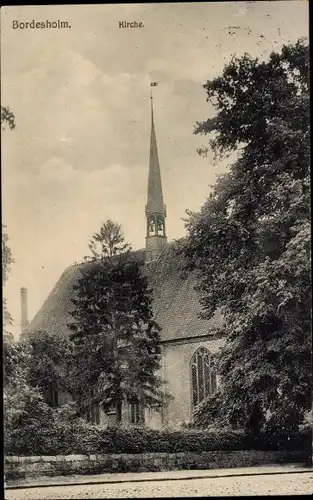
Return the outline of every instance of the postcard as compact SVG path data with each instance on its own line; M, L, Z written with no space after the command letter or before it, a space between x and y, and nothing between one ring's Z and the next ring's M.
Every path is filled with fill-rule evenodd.
M30 498L117 498L258 495L312 493L311 327L310 232L308 0L6 6L1 8L2 245L3 255L5 474L7 499Z

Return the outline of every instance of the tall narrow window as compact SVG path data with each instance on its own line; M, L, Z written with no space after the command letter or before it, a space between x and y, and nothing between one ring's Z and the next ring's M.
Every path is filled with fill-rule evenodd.
M129 417L130 423L136 425L145 423L144 422L144 415L142 406L137 402L135 402L130 404L130 413Z
M58 393L57 388L54 387L52 390L52 406L55 408L59 406L58 399Z
M47 404L52 407L55 408L59 406L58 397L58 393L57 386L55 383L51 382L52 383L49 383L48 387L44 392L44 398Z
M94 424L99 424L100 422L100 405L95 396L96 396L96 389L94 388L90 388L90 401L87 412L87 421Z
M100 424L100 407L98 403L91 403L88 408L87 413L87 421L94 424Z
M194 354L191 361L191 371L192 393L192 397L193 407L196 407L204 398L213 393L216 389L216 375L212 369L211 358L210 352L205 347L200 347Z

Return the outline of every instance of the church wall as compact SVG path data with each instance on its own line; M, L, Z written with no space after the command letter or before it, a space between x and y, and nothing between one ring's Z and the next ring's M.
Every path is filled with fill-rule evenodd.
M159 374L166 381L165 390L174 398L169 401L168 406L161 411L157 411L153 409L145 409L145 425L149 428L160 429L167 426L176 428L180 427L183 422L191 421L193 408L192 404L191 373L190 365L192 357L199 347L205 347L214 355L223 344L223 340L204 340L202 341L186 340L179 343L175 342L162 345L162 362ZM105 426L115 425L115 414L106 414L100 407L98 423ZM58 401L60 405L68 403L72 400L69 395L61 391L58 394ZM129 421L128 408L123 408L123 425L131 425Z
M162 427L162 413L153 409L146 409L145 412L145 426L152 429L161 429Z
M144 411L144 418L145 426L149 428L156 429L162 429L162 412L153 409L147 408ZM108 414L104 412L101 407L99 416L100 416L99 420L99 424L106 426L111 426L116 424L116 420L115 413ZM132 425L130 421L130 410L129 405L124 405L122 409L122 427L131 427Z
M114 426L116 421L116 418L115 413L111 413L107 414L103 409L101 405L99 413L99 424L105 427L110 426Z
M192 416L192 401L190 365L191 359L196 350L200 347L206 347L214 355L223 344L223 340L218 339L216 340L208 340L192 342L185 341L180 344L171 344L163 345L163 370L164 376L168 383L166 385L167 391L175 398L169 402L166 414L167 425L174 427L179 427L184 422L190 421Z

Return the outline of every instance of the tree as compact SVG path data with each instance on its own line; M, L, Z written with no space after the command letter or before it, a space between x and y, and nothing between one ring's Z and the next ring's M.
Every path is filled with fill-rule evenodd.
M24 336L23 340L29 351L30 357L27 380L31 387L38 387L43 394L45 402L50 406L55 407L59 406L58 397L59 392L66 393L71 375L70 371L72 354L72 342L66 337L61 335L51 334L45 331L28 331Z
M14 261L12 256L12 252L9 246L8 245L8 239L9 241L8 235L5 230L6 226L2 224L2 273L3 285L5 285L7 281L11 267L10 268L11 265Z
M1 121L2 129L4 129L4 125L7 124L8 124L10 129L14 129L16 125L15 122L15 118L13 113L10 109L9 107L3 106L1 104Z
M129 244L125 242L123 231L121 225L115 223L110 220L108 220L102 224L100 228L99 233L94 233L91 239L89 244L89 248L91 251L93 260L102 258L111 257L120 253L131 249Z
M15 342L12 337L6 336L3 345L4 377L4 407L5 449L8 454L18 446L23 448L21 440L21 435L31 437L29 433L30 425L36 427L35 434L33 429L32 435L38 436L43 422L47 421L44 402L41 394L38 388L30 387L28 383L28 371L31 360L29 348L24 344L19 342ZM25 432L25 425L27 428Z
M3 287L7 281L10 270L10 266L14 261L12 257L12 253L10 248L8 245L8 236L5 230L6 226L2 223L2 259ZM15 119L14 115L9 108L1 105L1 123L2 127L6 122L11 129L15 128Z
M12 252L8 245L8 236L4 228L7 227L2 224L2 272L3 276L2 281L2 286L4 287L7 280L11 265L14 261L12 257ZM1 105L1 124L3 131L5 127L5 123L9 125L10 129L14 129L16 125L15 124L15 118L13 112L7 107ZM6 301L4 297L3 302L4 328L12 323L12 318L7 308Z
M217 364L222 378L219 392L204 402L195 414L195 423L200 426L207 425L215 419L257 432L263 427L281 429L297 428L311 404L311 334L310 223L309 138L309 51L305 41L301 40L294 45L284 46L281 53L272 52L268 61L262 62L245 54L242 58L234 58L224 69L222 76L206 83L207 100L213 103L217 114L211 119L197 124L195 132L210 136L209 146L218 157L236 151L238 158L225 175L219 177L200 213L188 215L187 227L188 235L184 250L188 265L198 273L203 316L209 319L217 308L223 312L225 323L218 334L225 337L225 347L221 350ZM205 155L208 149L204 147L199 153Z
M28 382L29 370L31 363L31 354L28 346L22 342L15 342L11 334L5 330L3 346L4 384L4 439L5 453L26 454L33 449L40 450L40 446L53 426L53 416L49 407L45 404L41 393L38 387L31 387ZM3 288L7 281L13 260L11 249L8 244L9 239L5 229L6 225L2 225L2 281ZM1 105L1 125L3 130L7 124L11 130L15 128L15 116L9 108ZM6 306L6 301L4 297L3 301L4 319L4 326L11 324L12 320Z
M42 332L44 340L40 341L40 332L28 334L36 338L31 343L25 337L23 342L16 342L8 336L5 338L3 351L4 365L4 443L5 453L9 455L33 455L65 453L73 447L73 433L80 432L82 424L77 417L77 411L74 403L63 405L55 409L45 401L46 397L43 393L48 385L47 374L57 370L53 366L49 372L49 365L45 370L44 363L51 364L50 357L55 359L55 355L49 352L51 344L56 352L58 348L52 341L46 341L47 334ZM43 357L41 365L39 359L40 355L39 351L34 354L34 345L47 346L47 352L42 352ZM38 376L35 380L34 375Z
M69 326L72 331L71 337L75 344L76 374L73 378L76 384L72 388L74 398L85 412L92 402L101 403L106 411L115 407L117 425L121 424L123 403L137 403L142 408L155 404L161 404L162 394L159 388L162 382L155 373L160 367L161 354L159 333L160 329L153 319L151 303L151 293L148 288L147 279L141 273L141 263L135 260L128 251L117 252L113 249L113 256L91 263L85 264L82 277L74 288L74 297L72 301L75 307L71 313L74 320ZM120 241L119 248L125 248L124 242Z
M4 339L3 345L4 377L4 388L12 386L15 391L16 386L23 385L21 384L26 383L27 376L27 372L30 361L30 354L28 348L23 344L19 342L15 342L12 335L8 334Z
M6 230L5 231L6 226L2 224L2 286L3 289L8 279L11 268L11 264L15 261L12 256L12 252L8 244L9 239ZM12 319L10 314L7 308L6 302L6 298L4 296L3 301L4 328L12 323Z

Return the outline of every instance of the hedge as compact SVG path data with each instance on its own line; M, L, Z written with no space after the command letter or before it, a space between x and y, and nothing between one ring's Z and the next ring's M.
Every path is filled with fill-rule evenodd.
M27 428L27 432L22 428L15 431L5 443L5 454L21 456L53 455L88 454L100 454L121 453L130 454L160 452L168 453L185 452L253 450L273 451L277 450L304 451L310 453L312 446L312 430L309 426L294 435L271 435L261 434L257 436L244 434L244 432L227 430L217 432L187 429L175 431L171 430L156 430L136 427L128 428L109 428L79 422L61 423L49 429L35 429Z

